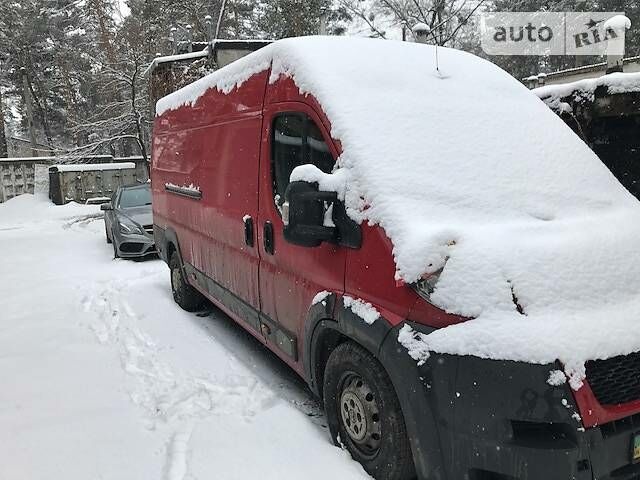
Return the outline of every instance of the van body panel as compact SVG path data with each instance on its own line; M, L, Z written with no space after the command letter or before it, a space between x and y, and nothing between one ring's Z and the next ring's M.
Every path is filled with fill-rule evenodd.
M158 118L154 127L153 166L155 177L162 179L154 184L154 217L157 225L165 227L170 223L175 230L180 242L182 260L256 311L260 310L258 279L259 256L257 248L247 245L245 241L245 218L257 219L258 210L260 135L262 124L262 102L268 77L268 71L254 76L228 95L213 89L208 91L192 106L186 106L170 111ZM198 200L166 191L166 183L182 186L197 186L202 197ZM192 275L187 280L204 293L211 293L206 284L196 284Z
M404 284L397 284L395 280L395 265L393 259L391 242L380 227L362 224L362 245L360 249L349 249L347 255L347 270L345 290L347 295L371 303L393 326L405 320L416 297L415 293Z

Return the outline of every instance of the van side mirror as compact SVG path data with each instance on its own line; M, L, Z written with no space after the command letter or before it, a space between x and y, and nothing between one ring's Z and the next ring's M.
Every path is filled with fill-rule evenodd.
M285 193L285 201L282 208L282 214L284 226L284 239L290 243L308 247L315 247L326 241L353 248L359 248L361 244L361 233L360 226L348 217L343 203L338 198L336 192L318 191L318 184L300 181L290 183ZM326 204L332 205L331 220L325 218Z
M103 211L109 211L113 210L113 207L111 202L109 202L100 205L100 209Z

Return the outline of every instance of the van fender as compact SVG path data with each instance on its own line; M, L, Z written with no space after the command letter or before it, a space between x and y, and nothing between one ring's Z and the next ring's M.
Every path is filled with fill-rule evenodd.
M170 261L169 248L170 243L174 247L176 252L177 252L181 268L183 272L184 278L187 278L184 266L183 259L177 234L171 227L164 229L159 228L156 226L154 233L156 240L156 244L160 252L161 257L168 265ZM158 230L162 230L162 234L158 234Z
M321 302L310 306L306 320L303 356L304 371L310 387L316 396L322 397L323 369L327 359L333 348L346 339L357 343L371 353L382 365L388 374L398 396L410 441L417 473L419 479L442 480L446 478L444 463L440 446L439 432L430 397L424 382L425 373L409 355L404 347L398 343L398 332L401 325L393 326L383 315L370 325L343 304L342 296L332 293Z
M321 370L332 349L342 340L346 338L361 345L377 358L382 344L391 327L390 323L382 317L371 325L366 324L363 319L344 306L341 294L331 292L324 300L310 306L305 323L304 332L303 364L305 374L311 389L316 395L320 396L322 387L322 374Z

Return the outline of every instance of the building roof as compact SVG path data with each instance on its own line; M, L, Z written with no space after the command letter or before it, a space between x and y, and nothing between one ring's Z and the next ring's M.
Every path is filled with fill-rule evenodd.
M605 70L607 66L607 61L566 69L564 69L549 73L541 73L537 75L533 75L522 79L524 82L534 80L540 77L544 77L547 81L572 75L577 74L583 74ZM631 56L633 57L628 57L623 60L623 64L626 65L632 63L640 63L640 56Z

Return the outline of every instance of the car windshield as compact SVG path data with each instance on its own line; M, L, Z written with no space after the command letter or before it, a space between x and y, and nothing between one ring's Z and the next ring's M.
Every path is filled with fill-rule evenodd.
M143 206L147 205L151 205L152 201L151 192L150 188L146 187L138 188L124 189L121 194L119 202L119 208L129 208Z

